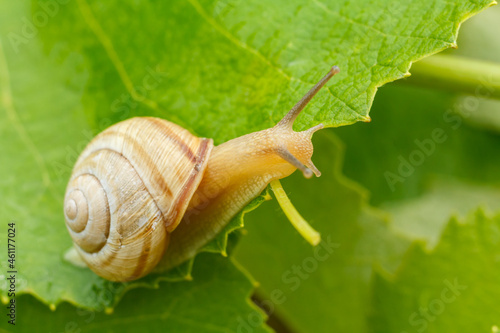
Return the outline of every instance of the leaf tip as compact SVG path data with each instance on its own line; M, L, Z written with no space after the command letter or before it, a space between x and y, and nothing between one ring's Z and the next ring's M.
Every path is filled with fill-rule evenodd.
M367 115L368 116L364 116L362 119L363 122L368 123L372 121L371 117Z
M498 4L498 2L496 1L492 1L489 6L492 7L490 6L494 6Z
M403 78L407 78L411 76L411 73L410 72L406 72L403 76Z
M454 42L450 44L450 47L454 49L458 49L458 44L455 42Z
M53 303L52 302L49 306L49 308L53 313L56 309L56 305Z

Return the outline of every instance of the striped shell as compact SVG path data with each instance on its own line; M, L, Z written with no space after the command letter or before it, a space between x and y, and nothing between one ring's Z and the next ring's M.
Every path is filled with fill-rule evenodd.
M203 176L213 144L211 139L198 138L179 126L161 119L149 118L133 118L114 125L104 131L91 141L80 156L74 168L65 195L64 209L67 228L80 255L89 267L98 275L112 281L127 281L139 278L149 273L157 264L163 255L169 241L169 235L179 223L193 194L197 188Z

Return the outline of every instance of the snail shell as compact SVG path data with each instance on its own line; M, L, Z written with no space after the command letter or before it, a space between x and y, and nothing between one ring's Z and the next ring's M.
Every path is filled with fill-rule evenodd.
M114 125L104 131L91 141L77 160L66 191L64 206L66 225L78 252L87 265L98 275L112 281L125 281L137 279L149 273L157 264L162 257L168 245L170 232L178 225L194 192L202 179L213 144L212 139L199 138L177 125L158 118L142 117L127 120Z

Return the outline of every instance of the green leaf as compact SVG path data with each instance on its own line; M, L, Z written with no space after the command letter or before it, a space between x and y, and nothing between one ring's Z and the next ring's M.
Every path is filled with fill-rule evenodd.
M157 277L151 276L137 282L121 285L102 280L88 270L75 267L63 260L63 254L72 245L63 223L62 205L64 190L72 167L79 153L94 134L119 120L144 115L163 117L180 124L200 135L211 137L218 143L242 134L272 125L335 63L343 70L332 86L322 91L299 119L296 128L301 129L322 122L329 126L339 126L366 119L376 88L384 83L405 76L412 61L453 45L460 22L490 5L490 0L453 2L428 0L416 3L401 1L300 3L257 1L170 1L166 2L116 1L99 2L80 0L53 2L0 2L0 87L1 91L0 116L0 155L5 157L0 166L1 221L17 221L17 266L19 273L18 293L29 293L52 306L64 300L87 308L100 309L114 306L125 290L139 286L158 284ZM189 264L165 277L175 279L189 275ZM241 217L237 217L228 228L241 224ZM111 288L116 291L109 297L101 297ZM0 237L5 240L5 231L2 227Z
M377 275L374 281L372 332L459 332L496 332L500 326L497 303L500 296L498 285L500 249L500 216L489 217L479 210L462 223L454 219L450 221L437 246L432 252L426 252L420 244L416 243L407 254L403 263L395 276Z
M193 281L170 283L162 283L159 290L137 289L127 293L111 315L78 308L66 303L62 304L53 312L32 297L24 295L17 299L17 318L15 327L9 325L3 317L0 326L0 332L3 328L13 332L110 332L136 332L140 331L155 332L235 332L245 325L244 320L252 318L252 332L271 332L263 326L264 319L262 314L248 299L253 287L246 276L227 259L210 254L202 254L193 272ZM113 289L106 289L102 296L111 298L117 291Z

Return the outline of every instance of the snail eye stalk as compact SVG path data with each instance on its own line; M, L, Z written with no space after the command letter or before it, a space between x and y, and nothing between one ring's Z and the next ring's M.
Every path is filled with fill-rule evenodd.
M279 127L286 127L291 129L295 120L300 113L310 101L325 84L336 74L340 72L339 67L333 66L330 70L314 87L309 90L306 94L283 118L276 126Z

